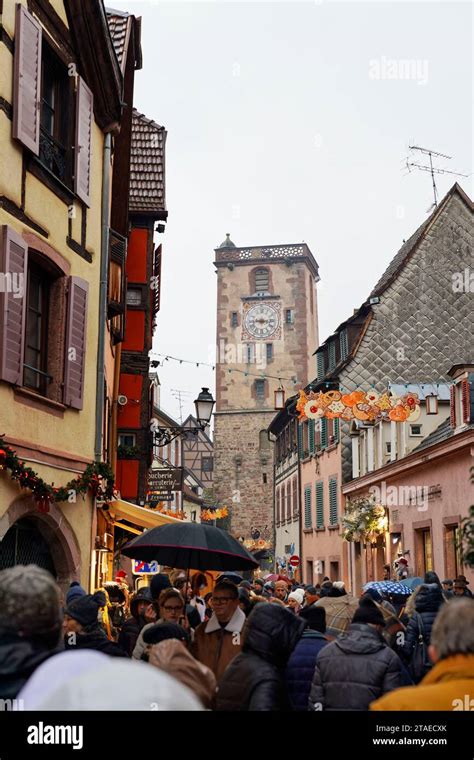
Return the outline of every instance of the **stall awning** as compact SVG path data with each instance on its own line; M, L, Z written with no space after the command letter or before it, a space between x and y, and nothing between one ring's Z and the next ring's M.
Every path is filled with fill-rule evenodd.
M121 499L117 499L109 502L109 513L112 518L116 519L124 519L137 526L146 529L151 528L170 523L179 523L184 522L176 518L162 514L154 510L141 507L132 503L127 502Z

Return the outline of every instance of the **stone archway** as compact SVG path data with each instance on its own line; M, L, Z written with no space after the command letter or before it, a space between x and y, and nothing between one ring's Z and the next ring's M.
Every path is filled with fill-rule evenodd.
M20 519L27 518L33 524L47 543L54 565L58 584L64 592L72 580L80 579L80 563L81 557L79 545L73 530L59 507L54 503L50 505L50 512L46 514L39 513L32 498L26 496L15 500L0 520L0 540L4 537L8 530Z

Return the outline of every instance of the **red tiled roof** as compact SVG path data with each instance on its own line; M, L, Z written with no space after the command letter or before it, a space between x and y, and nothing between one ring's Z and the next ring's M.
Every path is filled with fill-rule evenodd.
M130 212L156 214L157 218L166 219L165 182L165 147L167 132L164 128L134 109L132 119L132 135L129 207Z

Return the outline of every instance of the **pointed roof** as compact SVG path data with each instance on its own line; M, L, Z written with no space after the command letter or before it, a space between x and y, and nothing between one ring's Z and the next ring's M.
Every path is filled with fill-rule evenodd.
M217 247L220 248L236 248L236 246L232 240L230 238L230 233L226 233L226 239Z
M106 8L106 12L109 29L116 55L123 74L125 73L125 68L127 56L131 35L134 34L135 54L135 64L134 68L137 70L142 68L141 31L141 17L137 18L126 12L120 11L110 8Z
M151 214L154 218L166 220L167 216L165 196L165 148L167 133L164 127L140 113L134 107L132 118L132 143L131 141L129 208L130 212L135 213Z

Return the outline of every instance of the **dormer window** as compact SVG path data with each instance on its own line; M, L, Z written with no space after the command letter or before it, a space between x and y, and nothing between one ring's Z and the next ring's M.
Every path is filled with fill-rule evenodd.
M255 271L255 292L258 294L265 294L269 292L269 273L268 269L264 268L260 268Z

